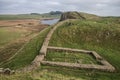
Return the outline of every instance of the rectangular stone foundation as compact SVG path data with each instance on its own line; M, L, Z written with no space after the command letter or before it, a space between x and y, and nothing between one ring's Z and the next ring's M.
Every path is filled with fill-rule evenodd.
M115 68L108 62L104 59L97 53L94 51L81 50L77 49L66 48L58 47L52 47L50 46L46 49L56 51L62 51L73 52L82 53L80 52L87 54L89 54L94 57L97 62L101 63L101 65L91 64L84 64L74 63L60 62L46 61L41 61L41 64L49 65L54 66L59 66L72 68L85 69L92 69L104 71L113 72L115 71Z

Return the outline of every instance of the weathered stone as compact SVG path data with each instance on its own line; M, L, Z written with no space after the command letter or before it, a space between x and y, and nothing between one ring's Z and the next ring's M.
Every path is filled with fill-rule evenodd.
M9 75L11 74L11 69L7 68L3 70L5 71L2 73Z
M92 51L82 50L78 49L66 48L60 47L56 47L48 46L48 50L53 50L62 51L73 52L86 53L90 54Z
M67 67L72 68L85 69L94 69L104 71L114 72L115 70L113 67L100 65L90 64L83 64L73 63L61 62L57 62L45 61L40 62L45 65L58 66Z

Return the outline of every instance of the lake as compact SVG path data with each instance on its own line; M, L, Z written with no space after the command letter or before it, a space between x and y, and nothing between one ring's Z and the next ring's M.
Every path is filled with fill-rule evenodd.
M42 20L41 23L44 24L52 25L58 22L60 20L58 19L53 19L49 20Z

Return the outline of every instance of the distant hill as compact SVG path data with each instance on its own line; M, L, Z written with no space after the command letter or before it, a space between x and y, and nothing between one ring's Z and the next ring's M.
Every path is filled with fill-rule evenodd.
M62 21L68 19L80 19L84 20L89 19L96 19L101 18L99 16L91 14L81 12L77 12L75 11L73 12L66 12L61 15L60 21Z
M51 12L40 14L41 13L36 13L22 14L0 14L0 20L18 20L23 19L21 20L26 19L36 19L49 18L60 18L60 17L62 13L63 12L57 11L51 11Z
M64 12L58 11L52 11L48 13L51 15L60 15Z

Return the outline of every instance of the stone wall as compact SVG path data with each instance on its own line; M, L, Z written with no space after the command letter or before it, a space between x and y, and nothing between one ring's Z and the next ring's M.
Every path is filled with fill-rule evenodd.
M82 64L74 63L60 62L56 62L46 61L42 61L42 64L50 65L55 66L70 67L71 68L86 69L94 69L104 71L114 72L115 70L115 68L108 62L104 59L97 53L94 51L92 51L82 50L69 48L57 47L48 46L48 50L59 51L75 52L80 53L85 53L86 55L86 53L91 55L92 56L94 57L92 58L96 58L94 59L102 65L90 64Z
M43 60L46 55L47 50L48 46L50 40L52 35L59 25L63 24L63 22L59 22L59 23L54 25L54 27L52 27L52 28L49 32L44 40L44 41L41 48L39 52L39 56L38 54L32 62L32 66L33 65L39 66L41 61L43 61Z
M93 69L103 71L114 72L116 70L112 67L100 65L90 64L82 64L74 63L60 62L44 61L40 62L44 65L54 66L58 66L71 68L84 69Z
M75 49L69 48L57 47L48 46L48 50L61 51L73 52L86 53L90 54L92 51L85 50Z
M59 25L60 25L64 22L65 22L66 21L62 21L63 22L59 22L59 24L57 24L51 29L46 37L40 50L40 52L38 56L35 56L37 57L33 60L32 65L28 68L26 69L31 69L31 68L33 69L39 66L40 66L40 64L55 66L69 67L71 68L86 69L94 69L104 71L114 72L115 70L115 68L108 62L104 59L97 53L94 51L82 50L78 49L66 48L60 47L56 47L48 46L50 40L52 35ZM85 53L89 54L94 57L96 61L99 61L97 62L101 63L101 65L91 64L85 64L71 63L62 62L58 62L44 61L44 57L46 56L47 50L61 51L74 52L81 53ZM67 23L67 21L68 21L70 20L66 20Z

